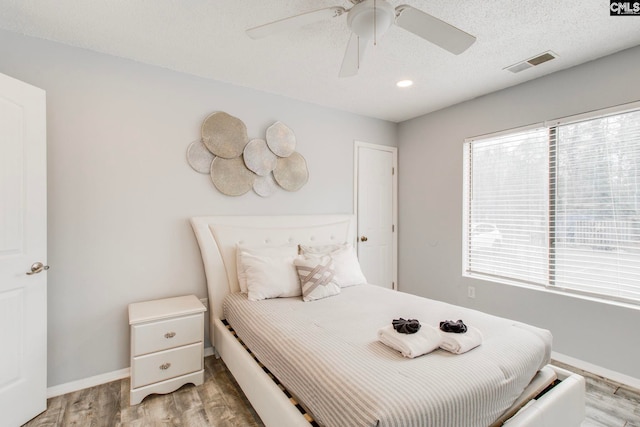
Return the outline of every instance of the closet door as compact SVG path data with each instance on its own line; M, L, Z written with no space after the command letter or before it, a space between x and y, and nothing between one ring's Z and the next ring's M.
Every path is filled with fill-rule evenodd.
M393 147L356 142L355 147L355 160L356 164L355 207L357 218L358 237L357 241L359 261L364 274L370 284L376 285L397 290L397 150Z

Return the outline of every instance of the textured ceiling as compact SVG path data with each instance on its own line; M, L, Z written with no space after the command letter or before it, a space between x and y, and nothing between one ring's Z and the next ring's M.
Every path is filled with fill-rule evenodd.
M288 16L335 5L352 7L348 0L274 0L0 0L0 28L159 66L203 77L256 89L312 103L396 122L406 120L450 105L529 80L640 44L640 16L610 17L608 0L399 0L389 0L393 7L406 3L448 22L477 37L476 43L459 56L455 56L394 25L374 47L370 47L358 76L339 79L338 73L349 36L345 15L299 28L278 36L253 41L245 35L245 29ZM502 69L548 50L560 56L552 61L516 74ZM416 81L412 88L398 89L394 82L408 78Z

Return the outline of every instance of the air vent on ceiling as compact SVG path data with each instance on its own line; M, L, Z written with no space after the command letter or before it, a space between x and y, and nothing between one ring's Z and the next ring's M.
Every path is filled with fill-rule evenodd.
M517 63L503 69L510 71L514 73L518 73L529 68L536 66L554 59L558 56L553 51L548 51L531 58L521 62Z

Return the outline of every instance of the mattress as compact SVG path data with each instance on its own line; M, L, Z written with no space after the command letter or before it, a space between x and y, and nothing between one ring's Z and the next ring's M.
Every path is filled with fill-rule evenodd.
M309 411L317 422L324 426L389 426L486 427L500 417L520 395L538 371L550 361L552 335L546 330L468 309L370 285L343 288L339 295L312 302L304 302L299 298L281 298L252 302L242 293L229 294L223 304L224 316L240 337L256 356ZM466 323L480 329L484 337L482 345L465 354L455 355L441 350L413 359L408 359L376 340L376 332L397 317L415 318L426 324L437 325L443 320L462 320Z

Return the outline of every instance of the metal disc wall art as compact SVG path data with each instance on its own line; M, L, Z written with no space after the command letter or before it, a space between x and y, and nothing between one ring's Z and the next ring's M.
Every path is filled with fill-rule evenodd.
M223 112L214 112L204 120L201 129L201 139L190 144L187 150L187 161L193 169L201 173L209 173L214 186L225 195L238 196L252 190L261 197L268 197L280 187L288 191L298 191L308 180L309 174L306 161L302 155L295 151L296 143L295 134L284 123L277 121L267 129L265 139L253 139L249 141L246 126L241 120Z
M252 189L256 175L247 169L241 156L233 159L224 159L220 157L216 157L211 164L211 179L216 188L224 194L232 196L238 196L244 194Z
M210 152L219 157L227 159L235 158L241 155L248 140L246 125L240 119L223 112L215 112L207 117L203 122L201 131L203 142Z
M299 153L295 152L288 157L278 159L276 167L273 172L274 177L277 183L284 189L288 191L298 191L308 180L309 175L305 159Z
M266 132L266 141L271 151L280 157L288 157L294 152L296 145L296 140L295 135L292 130L287 127L284 123L278 121L269 127Z
M203 143L202 140L197 140L190 144L187 150L187 158L188 162L193 169L198 172L208 174L210 173L211 164L215 156L211 153Z
M274 179L273 174L269 173L268 175L264 176L257 176L254 182L253 187L254 192L262 197L268 197L275 193L278 189L278 185Z
M266 141L259 139L253 139L245 146L243 155L246 166L255 173L260 176L265 176L271 173L276 165L277 157L268 147Z

